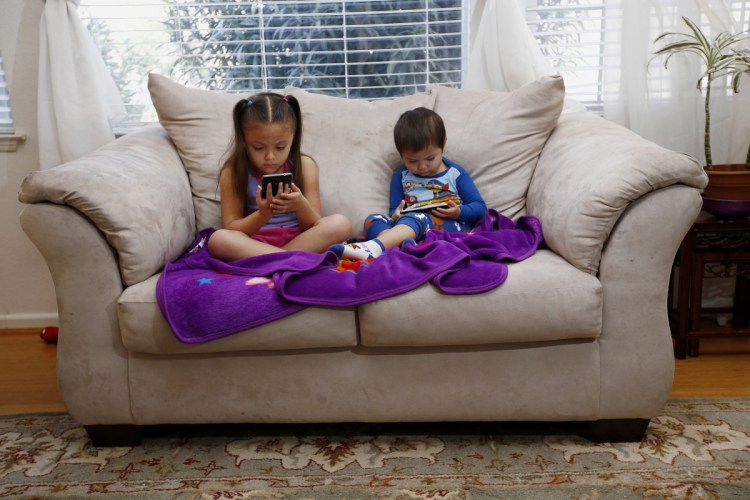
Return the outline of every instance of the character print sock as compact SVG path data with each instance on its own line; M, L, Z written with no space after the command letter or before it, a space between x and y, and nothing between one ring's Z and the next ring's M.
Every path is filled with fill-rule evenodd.
M417 244L415 240L411 238L407 238L401 243L400 248L404 249L407 245L416 246L416 244Z
M383 245L377 238L363 242L346 244L345 245L339 244L330 246L328 250L333 251L339 258L362 261L379 257L385 250Z

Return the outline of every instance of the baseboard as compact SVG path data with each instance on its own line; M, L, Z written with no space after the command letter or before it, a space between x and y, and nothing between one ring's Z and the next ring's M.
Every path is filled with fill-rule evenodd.
M59 319L57 313L52 313L2 314L0 312L0 328L6 329L23 328L42 328L46 326L59 326Z

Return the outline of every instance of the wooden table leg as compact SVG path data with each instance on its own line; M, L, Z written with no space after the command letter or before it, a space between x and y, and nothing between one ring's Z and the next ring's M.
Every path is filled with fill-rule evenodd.
M742 264L738 264L737 277L736 276L733 310L733 315L732 324L733 328L748 328L750 325L750 276L741 274L741 268ZM745 264L745 266L750 266L750 264Z
M688 349L688 356L698 356L699 352L699 339L696 338L690 339L690 333L701 330L702 295L705 266L705 262L700 253L694 253L692 260L692 270L689 307L690 311L690 315L688 323L688 329L686 333Z
M691 274L691 257L694 241L694 236L691 229L686 235L679 249L679 259L680 267L679 274L677 314L677 331L675 337L674 351L676 359L685 359L687 356L687 335L689 316Z

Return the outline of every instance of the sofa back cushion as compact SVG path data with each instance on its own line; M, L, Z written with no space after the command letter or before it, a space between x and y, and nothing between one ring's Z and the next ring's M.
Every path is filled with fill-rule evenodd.
M316 160L320 169L321 198L324 214L343 213L352 220L355 235L360 233L365 216L375 211L385 211L388 206L388 187L392 173L399 165L399 158L393 142L392 127L402 112L420 106L434 108L435 94L431 91L393 99L377 101L352 100L312 93L290 86L283 92L293 95L299 100L303 115L303 138L302 151ZM188 88L161 75L150 74L149 89L160 122L172 139L189 175L194 201L197 228L221 227L220 196L217 188L219 171L232 140L232 107L243 95Z
M192 191L195 211L196 225L198 231L207 227L220 227L220 200L218 190L218 177L223 157L230 147L232 136L232 107L243 95L214 92L186 87L163 76L153 73L149 75L148 88L161 125L167 130L188 173Z
M469 91L430 84L425 92L386 100L365 101L312 93L296 87L288 87L283 91L299 99L303 117L303 152L315 159L320 170L321 200L324 214L341 213L352 219L353 236L362 235L364 218L369 214L386 212L389 205L389 187L392 174L402 163L393 141L393 128L401 113L421 106L436 110L443 118L449 136L445 156L467 168L489 206L514 219L524 213L526 193L541 150L556 124L563 106L564 84L560 76L542 78L511 92ZM160 75L150 74L149 90L161 124L169 133L189 175L194 202L197 229L221 226L218 174L232 139L231 109L243 95L188 88Z
M299 100L303 116L303 139L302 150L315 159L320 170L321 199L325 213L342 213L351 219L354 235L361 235L365 217L373 212L384 213L389 208L389 188L392 174L402 163L393 141L393 128L400 115L405 111L419 107L433 109L435 102L435 90L392 99L371 101L348 99L312 93L290 86L285 91Z
M466 168L470 172L488 207L494 208L510 218L516 218L525 213L526 193L540 154L562 111L565 89L562 76L550 76L538 79L511 92L469 91L439 86L430 86L437 94L435 110L444 119L448 139L445 156Z

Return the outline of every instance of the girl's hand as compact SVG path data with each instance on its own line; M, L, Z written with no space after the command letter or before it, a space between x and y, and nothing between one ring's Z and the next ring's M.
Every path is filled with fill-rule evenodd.
M262 187L258 186L256 190L256 202L258 207L258 211L265 219L270 219L274 213L272 209L272 193L271 186L269 185L266 193L266 197L263 199L262 192Z
M405 204L405 200L402 200L399 204L396 209L391 216L391 218L395 221L396 221L400 218L401 214L401 210L404 208Z
M299 188L293 183L290 185L284 185L282 190L276 197L271 200L271 208L274 214L290 212L296 213L307 205L307 200L304 196Z
M444 219L449 219L456 220L460 216L461 212L460 206L453 200L448 201L449 208L436 208L431 211L432 215Z

